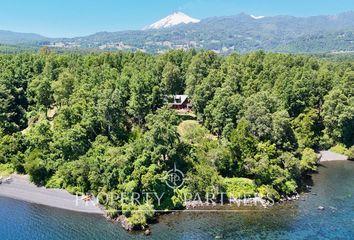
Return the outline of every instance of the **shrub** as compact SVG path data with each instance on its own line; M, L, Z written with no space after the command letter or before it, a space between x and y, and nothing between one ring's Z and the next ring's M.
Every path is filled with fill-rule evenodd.
M331 148L330 147L330 151L337 153L346 155L348 150L345 146L341 144L338 144L336 145Z
M77 186L66 186L66 187L65 189L70 193L75 195L78 194L80 195L83 194L82 189L81 187Z
M132 226L132 229L140 229L147 225L147 221L145 215L141 213L137 212L133 214L131 214L133 215L126 220L128 220L128 224Z
M185 201L190 199L187 199L192 195L189 190L189 189L185 187L181 189L177 189L175 192L175 194L171 199L175 210L176 209L183 209L185 206Z
M133 204L123 204L122 207L122 214L129 218L130 217L133 215L133 211L137 210L137 206Z
M152 204L150 203L146 203L144 204L139 206L138 209L140 212L144 213L145 216L147 220L150 220L154 215L155 211Z
M302 153L302 157L300 163L300 168L302 172L311 171L316 171L317 169L318 156L317 155L313 150L309 148L305 148L303 152Z
M349 159L354 159L354 146L350 147L351 148L346 148L345 146L341 144L338 144L334 146L329 150L331 151L348 156Z
M285 182L281 187L282 192L287 195L289 195L295 193L297 188L298 187L296 182L293 180L289 180Z
M223 185L226 191L227 196L231 198L231 197L236 198L243 198L254 197L256 193L256 185L254 181L254 180L249 179L245 178L224 178Z
M145 203L145 204L138 206L131 204L127 204L123 206L122 211L123 209L123 213L127 218L128 224L132 226L132 229L139 229L144 228L147 224L148 220L149 220L153 217L155 212L154 213L153 205L149 203Z
M110 219L114 219L114 218L118 217L119 213L118 215L118 210L117 210L113 208L107 208L106 213L106 214Z
M348 158L352 160L354 159L354 145L348 149L347 154Z
M48 173L43 162L39 159L33 159L31 160L26 162L25 166L24 166L27 173L29 174L30 178L31 181L38 185L42 185L45 183L48 176Z
M56 174L50 178L46 185L47 188L52 188L59 189L63 188L64 184L64 179L57 174Z
M279 194L272 186L268 185L262 185L257 189L258 191L259 197L264 198L262 199L267 199L271 200L271 199L276 201L280 199L280 195Z
M0 164L0 176L7 176L13 173L14 171L13 166L10 164Z

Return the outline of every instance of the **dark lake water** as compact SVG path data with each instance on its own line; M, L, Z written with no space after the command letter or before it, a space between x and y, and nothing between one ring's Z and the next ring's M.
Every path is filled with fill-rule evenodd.
M103 217L85 214L75 213L0 197L0 240L42 240L83 239L87 240L96 239L116 240L121 239L214 239L218 235L226 239L354 239L354 162L330 162L321 167L319 173L312 176L314 185L311 192L302 196L305 201L298 201L272 207L267 209L259 208L248 208L247 211L223 213L219 212L209 213L179 213L161 217L158 224L151 225L152 236L146 237L141 234L130 234L122 230L120 226L109 223ZM317 210L320 205L325 207L325 210Z

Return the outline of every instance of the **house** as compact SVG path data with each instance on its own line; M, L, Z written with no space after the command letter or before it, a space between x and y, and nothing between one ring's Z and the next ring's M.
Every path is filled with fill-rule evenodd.
M173 109L182 110L190 110L192 109L192 105L188 96L189 95L172 95L174 96L169 96L168 99L169 106Z

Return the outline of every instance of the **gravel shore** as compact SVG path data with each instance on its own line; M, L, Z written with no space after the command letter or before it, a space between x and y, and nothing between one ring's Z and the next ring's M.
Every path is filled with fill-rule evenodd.
M16 175L11 175L12 180L8 183L4 183L0 184L0 196L11 198L24 201L48 206L72 211L88 213L97 214L103 214L102 210L92 202L84 202L80 196L71 195L71 194L64 190L56 189L48 189L44 187L38 187L29 181L28 176Z

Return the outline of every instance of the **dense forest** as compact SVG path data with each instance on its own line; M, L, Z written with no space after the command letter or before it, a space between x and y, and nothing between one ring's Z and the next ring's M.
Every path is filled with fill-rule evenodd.
M101 201L112 216L122 212L133 226L142 226L154 215L154 209L167 210L184 208L182 193L200 193L202 198L206 198L206 194L226 192L229 197L242 192L242 197L251 197L257 194L277 199L297 192L305 175L316 170L317 151L332 148L340 152L353 156L354 134L354 63L329 61L308 56L268 53L260 51L243 55L234 54L221 56L211 51L188 51L176 50L158 55L140 53L54 54L44 49L37 54L26 54L0 55L0 169L29 175L36 184L53 188L64 188L71 192L114 193L152 192L165 193L160 205L148 198L142 199L143 205L132 204L128 201ZM191 97L194 115L180 115L168 107L165 100L167 95L186 94ZM175 164L188 178L182 189L174 190L165 185L164 177Z

